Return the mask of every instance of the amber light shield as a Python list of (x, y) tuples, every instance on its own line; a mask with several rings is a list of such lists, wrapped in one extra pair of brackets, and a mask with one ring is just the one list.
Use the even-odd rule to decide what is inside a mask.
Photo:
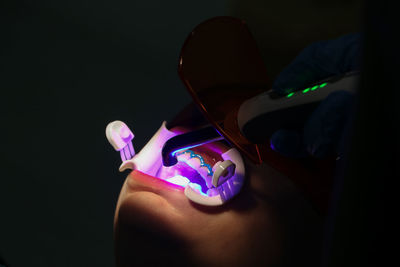
[(189, 35), (182, 48), (179, 60), (178, 72), (181, 78), (195, 102), (206, 117), (225, 138), (239, 149), (255, 163), (262, 163), (258, 145), (251, 143), (241, 134), (236, 122), (237, 112), (241, 104), (247, 99), (269, 89), (271, 85), (263, 62), (255, 41), (244, 20), (230, 17), (216, 17), (199, 24)]
[(200, 24), (190, 33), (183, 46), (179, 59), (178, 72), (183, 82), (197, 105), (205, 116), (224, 137), (255, 163), (266, 162), (289, 177), (305, 192), (320, 211), (327, 211), (333, 173), (334, 161), (317, 161), (313, 159), (291, 159), (278, 154), (270, 148), (268, 139), (264, 144), (252, 144), (241, 133), (237, 123), (237, 113), (240, 106), (244, 101), (271, 88), (271, 84), (264, 64), (256, 43), (245, 22), (239, 19), (230, 17), (215, 17)]

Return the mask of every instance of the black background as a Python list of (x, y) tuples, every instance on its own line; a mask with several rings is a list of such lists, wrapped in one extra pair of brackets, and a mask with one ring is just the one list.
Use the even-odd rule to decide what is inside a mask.
[(107, 123), (116, 119), (125, 121), (135, 133), (134, 145), (138, 151), (159, 127), (162, 121), (171, 119), (190, 99), (178, 77), (176, 69), (179, 52), (184, 40), (194, 26), (206, 19), (220, 15), (232, 15), (246, 19), (259, 45), (272, 79), (303, 48), (314, 41), (331, 38), (358, 30), (362, 8), (360, 1), (281, 1), (274, 3), (259, 0), (249, 1), (174, 1), (100, 1), (88, 0), (50, 1), (1, 1), (0, 41), (1, 45), (0, 69), (1, 149), (2, 153), (0, 181), (0, 254), (12, 266), (113, 266), (112, 228), (114, 207), (125, 175), (117, 171), (120, 161), (119, 156), (107, 142), (104, 132)]

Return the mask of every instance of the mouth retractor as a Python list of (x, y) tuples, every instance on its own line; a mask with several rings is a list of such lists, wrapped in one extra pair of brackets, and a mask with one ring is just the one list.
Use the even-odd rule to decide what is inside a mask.
[(123, 161), (130, 160), (135, 154), (134, 148), (132, 142), (134, 135), (127, 125), (121, 121), (113, 121), (107, 125), (106, 130), (106, 136), (109, 142), (113, 147), (116, 151), (120, 151), (121, 160)]
[[(216, 136), (211, 132), (215, 129), (208, 129), (204, 128), (195, 133), (189, 133), (180, 135), (170, 131), (166, 127), (166, 122), (163, 122), (160, 128), (139, 153), (135, 155), (130, 159), (124, 160), (121, 154), (122, 163), (119, 169), (121, 172), (127, 169), (138, 170), (149, 175), (157, 177), (157, 174), (161, 168), (174, 168), (172, 167), (163, 167), (163, 160), (168, 156), (172, 161), (176, 160), (176, 162), (169, 165), (174, 165), (177, 161), (177, 156), (190, 148), (222, 139), (222, 136)], [(221, 154), (223, 161), (217, 163), (213, 166), (210, 178), (206, 182), (209, 189), (205, 195), (201, 190), (201, 187), (197, 183), (188, 182), (184, 184), (175, 183), (172, 179), (167, 179), (159, 178), (185, 187), (184, 193), (187, 198), (196, 203), (208, 206), (217, 206), (225, 203), (239, 193), (243, 185), (245, 174), (245, 170), (243, 160), (240, 154), (234, 147)], [(123, 122), (117, 121), (111, 123), (107, 126), (106, 132), (107, 138), (116, 150), (121, 150), (122, 145), (119, 138), (108, 138), (113, 135), (107, 133), (112, 131), (107, 129), (120, 129), (109, 125), (121, 125), (121, 123), (129, 129)], [(124, 145), (129, 149), (129, 143)], [(121, 144), (118, 146), (113, 144)], [(170, 149), (162, 149), (170, 147)]]

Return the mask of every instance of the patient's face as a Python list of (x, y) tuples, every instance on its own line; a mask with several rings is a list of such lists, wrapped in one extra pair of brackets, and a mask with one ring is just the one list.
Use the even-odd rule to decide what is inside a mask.
[(122, 188), (115, 213), (115, 239), (116, 259), (118, 266), (133, 266), (143, 264), (149, 265), (153, 264), (166, 265), (232, 266), (257, 265), (272, 266), (289, 265), (293, 266), (318, 264), (321, 232), (321, 220), (287, 178), (265, 164), (255, 165), (245, 159), (246, 169), (246, 182), (240, 194), (224, 205), (215, 207), (200, 206), (187, 199), (182, 188), (151, 176), (135, 171), (129, 174)]

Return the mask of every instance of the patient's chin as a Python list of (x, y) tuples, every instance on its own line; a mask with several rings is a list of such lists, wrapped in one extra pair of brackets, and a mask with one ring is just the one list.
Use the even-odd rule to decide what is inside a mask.
[(135, 183), (135, 177), (128, 177), (128, 179), (133, 179), (129, 185), (125, 182), (119, 201), (114, 226), (115, 248), (117, 266), (162, 266), (166, 265), (181, 266), (196, 266), (193, 255), (192, 247), (193, 243), (189, 235), (188, 227), (194, 226), (189, 223), (191, 217), (184, 214), (193, 208), (181, 190), (174, 190), (173, 187), (163, 191), (159, 192), (153, 188), (155, 192), (149, 191), (142, 187), (143, 185)]
[[(179, 234), (175, 230), (171, 228), (170, 220), (173, 213), (169, 206), (165, 206), (165, 200), (155, 194), (147, 192), (137, 192), (122, 201), (117, 216), (114, 230), (115, 246), (115, 250), (117, 266), (161, 266), (168, 265), (181, 266), (193, 264), (187, 255), (188, 245), (183, 238), (179, 238)], [(163, 210), (154, 210), (154, 205), (159, 205), (155, 207), (166, 208)]]
[(129, 225), (134, 229), (147, 229), (152, 232), (166, 235), (170, 234), (176, 236), (175, 230), (173, 226), (175, 222), (179, 220), (179, 216), (174, 211), (172, 207), (161, 197), (151, 192), (139, 191), (131, 194), (121, 201), (116, 220), (116, 225)]

